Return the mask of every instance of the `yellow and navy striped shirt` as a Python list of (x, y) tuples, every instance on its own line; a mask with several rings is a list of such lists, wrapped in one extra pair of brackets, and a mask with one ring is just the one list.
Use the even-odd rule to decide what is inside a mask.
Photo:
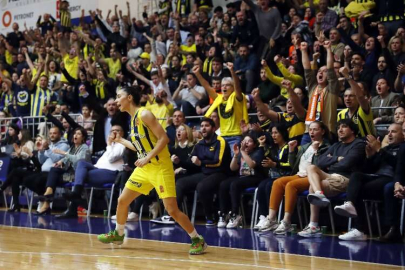
[[(157, 143), (158, 139), (155, 135), (146, 124), (142, 121), (141, 116), (142, 112), (147, 109), (140, 107), (131, 122), (131, 133), (130, 135), (132, 143), (137, 151), (138, 159), (144, 158), (152, 151)], [(155, 164), (165, 160), (165, 161), (170, 160), (170, 154), (167, 146), (165, 146), (161, 152), (153, 158), (152, 158), (150, 162)]]
[(31, 111), (30, 115), (33, 116), (43, 116), (42, 111), (45, 106), (50, 104), (52, 103), (56, 103), (56, 96), (48, 89), (44, 90), (39, 87), (37, 87), (35, 91), (31, 95)]
[(71, 13), (67, 10), (60, 10), (60, 25), (64, 27), (69, 28), (71, 27)]
[(352, 117), (350, 118), (349, 114), (349, 110), (348, 108), (344, 109), (338, 113), (337, 121), (344, 119), (351, 119), (358, 127), (359, 131), (358, 136), (362, 137), (366, 137), (367, 135), (371, 135), (376, 136), (376, 130), (373, 121), (373, 116), (371, 108), (368, 114), (365, 113), (363, 109), (359, 106), (359, 107)]

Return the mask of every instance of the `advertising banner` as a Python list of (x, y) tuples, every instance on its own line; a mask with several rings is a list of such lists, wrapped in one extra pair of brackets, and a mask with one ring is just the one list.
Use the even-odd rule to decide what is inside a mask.
[[(0, 0), (0, 12), (1, 16), (0, 21), (0, 32), (4, 34), (8, 32), (12, 31), (12, 25), (14, 22), (18, 23), (20, 27), (20, 31), (24, 30), (24, 23), (26, 23), (28, 29), (35, 27), (39, 16), (43, 16), (43, 14), (47, 13), (53, 16), (58, 22), (59, 18), (59, 6), (61, 1), (57, 0)], [(73, 19), (81, 17), (81, 10), (84, 9), (86, 13), (85, 16), (87, 16), (89, 10), (95, 10), (98, 6), (98, 0), (88, 0), (84, 1), (80, 0), (69, 0), (70, 7), (69, 8)]]

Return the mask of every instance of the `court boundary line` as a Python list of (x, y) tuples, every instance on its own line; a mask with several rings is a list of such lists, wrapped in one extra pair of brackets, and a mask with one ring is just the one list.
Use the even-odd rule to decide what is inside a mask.
[(101, 257), (130, 259), (141, 260), (168, 261), (172, 262), (193, 263), (202, 263), (216, 265), (221, 265), (243, 267), (250, 267), (270, 269), (279, 270), (283, 270), (287, 268), (279, 268), (267, 266), (248, 264), (235, 263), (215, 261), (210, 261), (186, 259), (175, 259), (156, 257), (129, 256), (125, 255), (114, 255), (92, 254), (66, 253), (39, 252), (17, 251), (0, 251), (0, 254), (12, 254), (31, 255), (35, 255), (39, 256), (44, 255), (59, 256), (94, 257)]
[[(239, 248), (226, 247), (214, 246), (208, 246), (211, 247), (220, 248), (222, 249), (241, 250), (245, 251), (265, 253), (282, 254), (291, 256), (295, 256), (311, 258), (317, 258), (321, 259), (330, 260), (343, 261), (351, 263), (372, 264), (378, 266), (388, 266), (405, 269), (405, 266), (386, 264), (371, 262), (358, 261), (354, 260), (349, 260), (337, 258), (324, 257), (309, 255), (297, 254), (281, 252), (269, 251), (258, 250)], [(51, 231), (57, 232), (77, 234), (92, 235), (98, 235), (96, 234), (90, 233), (76, 232), (56, 230), (51, 229), (37, 228), (17, 226), (8, 226), (0, 223), (0, 227), (17, 228), (32, 229), (36, 230)], [(126, 239), (131, 239), (138, 240), (155, 242), (164, 243), (168, 243), (182, 245), (190, 245), (186, 243), (173, 242), (157, 240), (148, 239), (134, 238), (126, 237)]]

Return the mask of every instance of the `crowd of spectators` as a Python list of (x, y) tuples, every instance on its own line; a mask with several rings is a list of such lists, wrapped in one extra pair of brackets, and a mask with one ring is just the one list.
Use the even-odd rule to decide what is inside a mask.
[[(85, 182), (95, 185), (122, 179), (134, 168), (134, 158), (111, 140), (113, 133), (127, 134), (130, 126), (129, 115), (120, 111), (114, 100), (117, 89), (135, 85), (142, 95), (141, 103), (153, 113), (167, 132), (176, 178), (176, 190), (179, 204), (196, 190), (204, 211), (207, 226), (237, 228), (242, 222), (240, 198), (245, 189), (258, 187), (259, 220), (254, 229), (261, 231), (272, 231), (276, 234), (287, 234), (293, 230), (291, 223), (298, 196), (307, 190), (311, 212), (310, 223), (298, 234), (303, 237), (321, 237), (319, 210), (332, 202), (329, 198), (347, 192), (347, 200), (334, 208), (337, 215), (355, 218), (353, 229), (339, 236), (343, 240), (366, 240), (364, 199), (381, 200), (384, 206), (384, 234), (380, 241), (400, 241), (399, 199), (405, 199), (405, 105), (405, 47), (404, 2), (395, 0), (356, 1), (334, 0), (259, 0), (227, 1), (225, 7), (214, 7), (211, 0), (159, 0), (158, 10), (143, 9), (142, 18), (131, 17), (129, 1), (125, 9), (83, 11), (78, 25), (72, 25), (68, 1), (61, 2), (61, 21), (57, 21), (48, 14), (39, 17), (37, 27), (21, 31), (18, 23), (13, 23), (12, 32), (0, 34), (0, 121), (2, 137), (2, 151), (12, 157), (7, 179), (1, 187), (1, 192), (11, 185), (15, 205), (8, 211), (19, 211), (18, 195), (20, 184), (39, 194), (41, 202), (36, 214), (49, 214), (56, 187), (66, 182), (74, 182), (74, 191), (64, 194), (70, 202), (69, 209), (58, 217), (75, 217)], [(43, 117), (54, 126), (47, 132), (43, 126), (33, 134), (22, 128), (32, 117)], [(141, 196), (128, 215), (130, 221), (139, 219), (140, 204), (153, 202), (148, 196)], [(149, 205), (155, 223), (175, 224), (168, 215), (158, 216), (155, 202)], [(276, 216), (284, 196), (285, 217), (279, 223)], [(74, 121), (70, 114), (80, 114), (79, 121)], [(10, 123), (1, 118), (16, 117)]]

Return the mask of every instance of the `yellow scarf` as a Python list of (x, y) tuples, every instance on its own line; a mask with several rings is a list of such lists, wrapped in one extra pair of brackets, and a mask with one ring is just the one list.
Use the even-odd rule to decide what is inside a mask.
[[(222, 103), (224, 100), (223, 101), (223, 96), (222, 94), (218, 94), (217, 98), (215, 99), (213, 103), (204, 116), (208, 118), (209, 118), (213, 111), (217, 109)], [(235, 90), (229, 97), (225, 108), (225, 112), (229, 112), (232, 110), (234, 102), (236, 101), (236, 97)], [(244, 94), (242, 94), (243, 98), (242, 103), (242, 117), (245, 121), (247, 124), (249, 120), (247, 108), (246, 99)]]

